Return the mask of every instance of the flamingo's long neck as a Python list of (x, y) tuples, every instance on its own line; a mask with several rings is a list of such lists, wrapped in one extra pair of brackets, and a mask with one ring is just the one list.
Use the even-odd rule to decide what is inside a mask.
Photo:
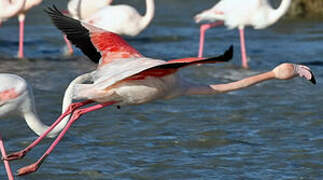
[(35, 105), (34, 99), (32, 91), (30, 87), (28, 87), (28, 93), (26, 93), (26, 99), (25, 101), (22, 109), (23, 115), (30, 129), (31, 129), (38, 135), (40, 135), (49, 127), (43, 123), (42, 122), (39, 118), (36, 110)]
[(281, 4), (280, 5), (276, 10), (272, 10), (270, 14), (269, 15), (269, 19), (271, 23), (274, 23), (275, 22), (286, 13), (291, 3), (291, 0), (282, 0)]
[[(25, 119), (29, 127), (38, 135), (40, 135), (44, 133), (48, 128), (48, 126), (43, 123), (42, 122), (39, 118), (37, 114), (36, 109), (34, 106), (34, 100), (33, 95), (31, 89), (30, 92), (30, 96), (29, 101), (31, 109), (27, 111), (24, 114)], [(62, 107), (62, 108), (63, 113), (72, 102), (72, 98), (73, 88), (75, 84), (82, 83), (88, 81), (92, 79), (91, 73), (87, 73), (80, 76), (79, 76), (71, 82), (66, 90), (64, 95)], [(71, 116), (67, 116), (46, 136), (51, 137), (55, 137), (66, 125), (70, 117)]]
[(146, 28), (149, 24), (153, 18), (154, 16), (155, 9), (154, 0), (146, 0), (146, 12), (142, 19), (141, 24), (142, 29)]

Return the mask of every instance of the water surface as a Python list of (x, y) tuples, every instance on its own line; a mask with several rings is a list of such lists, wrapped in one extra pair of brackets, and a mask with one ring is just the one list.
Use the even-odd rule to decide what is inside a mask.
[[(159, 101), (139, 106), (122, 107), (120, 110), (114, 107), (87, 114), (74, 124), (62, 141), (44, 163), (37, 173), (23, 177), (16, 177), (20, 180), (93, 179), (321, 179), (323, 175), (323, 115), (322, 111), (323, 93), (322, 87), (323, 73), (322, 61), (323, 51), (323, 21), (301, 20), (282, 20), (271, 27), (263, 30), (246, 29), (247, 52), (250, 59), (250, 70), (240, 69), (240, 56), (238, 31), (221, 27), (207, 31), (205, 56), (218, 55), (232, 44), (235, 46), (234, 58), (230, 63), (186, 68), (180, 72), (182, 76), (201, 83), (226, 83), (268, 70), (283, 62), (302, 63), (311, 66), (319, 84), (314, 86), (302, 79), (294, 79), (290, 81), (276, 81), (266, 82), (245, 90), (212, 96), (181, 97), (173, 100)], [(75, 57), (64, 57), (61, 52), (64, 45), (61, 33), (52, 26), (49, 19), (41, 10), (53, 2), (45, 1), (42, 5), (32, 10), (27, 16), (25, 40), (26, 60), (18, 60), (12, 57), (16, 55), (18, 40), (17, 20), (14, 18), (3, 24), (0, 30), (0, 72), (9, 72), (21, 75), (32, 85), (36, 100), (39, 115), (46, 124), (50, 124), (58, 117), (63, 93), (69, 82), (78, 75), (92, 70), (96, 67), (78, 52)], [(197, 1), (163, 0), (156, 3), (156, 17), (148, 28), (136, 38), (125, 38), (145, 56), (166, 59), (195, 56), (198, 48), (199, 28), (192, 20), (194, 14), (213, 5), (212, 0)], [(1, 130), (8, 151), (20, 150), (29, 144), (36, 137), (27, 126), (24, 120), (18, 117), (1, 118)], [(51, 143), (52, 139), (46, 139), (22, 160), (11, 163), (14, 170), (36, 161)], [(145, 9), (144, 1), (136, 0), (130, 3), (137, 7), (142, 13)], [(4, 168), (0, 166), (0, 179), (6, 179)], [(60, 8), (65, 8), (65, 1), (55, 1)]]

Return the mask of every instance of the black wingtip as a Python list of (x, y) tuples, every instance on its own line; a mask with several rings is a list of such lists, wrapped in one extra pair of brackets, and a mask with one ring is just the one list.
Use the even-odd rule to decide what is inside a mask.
[(229, 49), (226, 50), (224, 54), (225, 57), (228, 57), (228, 61), (232, 59), (233, 57), (233, 53), (234, 49), (232, 44), (229, 48)]
[(50, 17), (54, 25), (65, 34), (68, 40), (77, 47), (81, 49), (83, 53), (89, 57), (93, 62), (98, 63), (101, 58), (101, 54), (97, 50), (92, 43), (90, 36), (90, 33), (88, 29), (84, 27), (80, 21), (64, 15), (61, 11), (59, 11), (55, 5), (52, 5), (52, 7), (48, 7), (44, 10)]
[(315, 85), (316, 84), (316, 80), (314, 74), (311, 72), (310, 71), (312, 78), (311, 76), (310, 82), (311, 82)]
[(52, 5), (52, 7), (48, 6), (47, 8), (43, 10), (45, 12), (50, 16), (52, 17), (56, 15), (63, 15), (58, 9), (55, 5)]

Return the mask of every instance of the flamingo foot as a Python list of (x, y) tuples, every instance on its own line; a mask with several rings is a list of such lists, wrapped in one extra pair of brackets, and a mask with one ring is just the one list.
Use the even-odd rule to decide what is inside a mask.
[(67, 46), (66, 45), (63, 49), (63, 55), (67, 57), (72, 56), (74, 54), (74, 50), (71, 48)]
[(244, 57), (243, 55), (242, 62), (242, 68), (247, 69), (249, 69), (248, 62), (249, 62), (249, 58), (245, 55)]
[(2, 157), (2, 160), (6, 160), (9, 161), (21, 159), (26, 155), (27, 151), (22, 150), (22, 151), (15, 152), (7, 155), (6, 157)]
[(20, 176), (26, 175), (34, 172), (38, 170), (39, 166), (39, 163), (37, 162), (32, 164), (19, 169), (17, 172), (17, 175)]

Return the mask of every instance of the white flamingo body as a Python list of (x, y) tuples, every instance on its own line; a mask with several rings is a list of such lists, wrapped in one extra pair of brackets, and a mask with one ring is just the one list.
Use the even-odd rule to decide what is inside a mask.
[(167, 63), (166, 61), (155, 59), (147, 58), (142, 58), (120, 59), (113, 61), (98, 68), (98, 70), (93, 72), (93, 84), (81, 84), (75, 85), (73, 93), (73, 99), (89, 99), (101, 102), (118, 101), (118, 105), (135, 105), (149, 102), (156, 99), (172, 98), (184, 91), (184, 86), (181, 86), (182, 83), (176, 74), (171, 74), (166, 76), (155, 78), (157, 77), (148, 77), (144, 79), (127, 81), (127, 78), (153, 67)]
[(95, 13), (100, 9), (111, 4), (113, 0), (70, 0), (67, 7), (68, 7), (68, 10), (72, 17), (76, 19), (84, 19), (88, 18)]
[(0, 24), (5, 21), (9, 18), (14, 16), (18, 14), (24, 7), (25, 3), (25, 0), (18, 1), (14, 2), (12, 2), (8, 0), (1, 0), (0, 3)]
[(265, 28), (270, 25), (276, 21), (272, 21), (272, 14), (271, 12), (275, 11), (268, 3), (266, 0), (245, 0), (241, 1), (237, 0), (222, 0), (210, 9), (206, 10), (199, 14), (195, 18), (196, 22), (207, 21), (212, 21), (210, 22), (219, 21), (224, 21), (224, 24), (230, 29), (242, 27), (250, 25), (256, 29), (260, 29)]
[(138, 13), (136, 9), (128, 5), (112, 5), (103, 7), (89, 18), (84, 21), (88, 23), (109, 31), (116, 33), (120, 35), (133, 36), (137, 36), (141, 32), (148, 26), (152, 19), (154, 15), (154, 0), (146, 0), (146, 14), (143, 16)]
[[(208, 21), (213, 22), (218, 21), (222, 22), (230, 29), (239, 28), (240, 32), (241, 44), (242, 63), (243, 67), (247, 68), (247, 58), (245, 49), (244, 34), (244, 30), (243, 30), (245, 26), (252, 26), (256, 29), (262, 29), (267, 27), (278, 21), (280, 17), (284, 15), (288, 9), (288, 8), (292, 0), (282, 0), (281, 4), (278, 9), (273, 9), (270, 5), (267, 0), (222, 0), (209, 9), (204, 11), (198, 14), (194, 17), (196, 23), (204, 21)], [(204, 38), (204, 34), (207, 29), (217, 26), (222, 23), (212, 23), (210, 24), (206, 24), (201, 26), (201, 33), (200, 44), (199, 57), (201, 57), (203, 53)]]
[(0, 87), (0, 117), (2, 117), (9, 114), (14, 114), (23, 115), (24, 107), (23, 109), (23, 104), (25, 104), (29, 102), (25, 99), (30, 99), (30, 95), (28, 92), (28, 88), (29, 88), (25, 80), (21, 78), (22, 77), (13, 74), (1, 73), (0, 76), (0, 82), (2, 83)]

